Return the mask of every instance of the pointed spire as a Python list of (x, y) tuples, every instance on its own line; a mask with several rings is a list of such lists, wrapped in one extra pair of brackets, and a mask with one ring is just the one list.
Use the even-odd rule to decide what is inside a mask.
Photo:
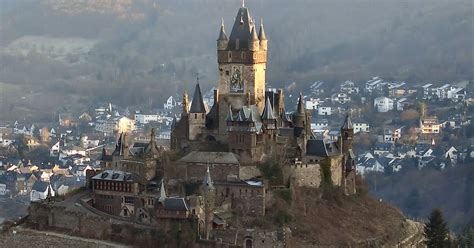
[(207, 166), (207, 169), (206, 174), (203, 181), (203, 186), (208, 189), (210, 189), (214, 188), (213, 182), (211, 176), (209, 167), (209, 163)]
[(262, 17), (259, 31), (258, 39), (259, 37), (259, 40), (267, 40), (266, 35), (264, 29), (263, 23), (263, 19)]
[(270, 102), (269, 97), (267, 97), (265, 105), (263, 111), (262, 116), (262, 120), (275, 120), (276, 118), (274, 114), (274, 112), (272, 106)]
[(229, 111), (227, 116), (226, 121), (230, 122), (234, 121), (233, 118), (232, 107), (233, 106), (229, 105)]
[(176, 116), (173, 116), (173, 119), (171, 125), (171, 130), (173, 130), (176, 126), (176, 121), (177, 123)]
[(121, 133), (118, 140), (117, 141), (115, 149), (113, 153), (113, 155), (123, 155), (121, 154), (122, 148), (122, 143), (123, 137), (123, 133)]
[(256, 32), (256, 28), (254, 27), (252, 27), (251, 36), (251, 40), (256, 41), (258, 41), (259, 40)]
[(228, 40), (228, 38), (225, 32), (224, 24), (224, 20), (222, 18), (221, 25), (219, 35), (218, 40)]
[(286, 111), (284, 107), (281, 114), (281, 117), (282, 121), (287, 122), (291, 122), (291, 120), (286, 113)]
[(300, 96), (298, 101), (297, 112), (298, 115), (304, 115), (305, 113), (305, 109), (303, 101), (303, 97), (301, 93), (300, 92)]
[(105, 159), (106, 155), (107, 157), (107, 152), (105, 148), (105, 145), (104, 145), (102, 150), (101, 159)]
[(242, 8), (245, 8), (245, 0), (242, 0)]
[(248, 119), (246, 120), (250, 122), (254, 122), (258, 119), (254, 116), (254, 112), (252, 108), (250, 108), (250, 113)]
[[(206, 109), (205, 108), (201, 91), (199, 83), (199, 81), (196, 84), (195, 91), (193, 97), (192, 103), (191, 104), (190, 113), (206, 113)], [(199, 76), (198, 79), (199, 80)]]
[(245, 119), (245, 114), (243, 108), (239, 111), (237, 119), (238, 122), (243, 122), (246, 118)]
[(164, 202), (167, 197), (164, 184), (165, 184), (164, 181), (164, 179), (161, 180), (160, 194), (159, 199), (158, 198), (159, 202), (164, 203)]
[(342, 128), (342, 129), (346, 130), (351, 129), (353, 129), (353, 126), (350, 114), (348, 113), (345, 118)]

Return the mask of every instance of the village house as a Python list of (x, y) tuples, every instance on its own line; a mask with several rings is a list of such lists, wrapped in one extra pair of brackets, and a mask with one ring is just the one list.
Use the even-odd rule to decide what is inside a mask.
[(421, 134), (424, 135), (435, 134), (439, 134), (441, 125), (440, 125), (437, 117), (422, 117), (420, 120), (419, 125), (419, 129)]
[(30, 201), (37, 201), (46, 199), (49, 196), (47, 195), (54, 196), (55, 196), (55, 193), (51, 186), (48, 182), (40, 181), (36, 181), (33, 186), (30, 195)]
[(355, 118), (353, 122), (354, 132), (355, 134), (361, 132), (369, 132), (370, 130), (370, 126), (368, 122), (361, 119), (359, 119)]
[(345, 81), (345, 82), (341, 84), (340, 89), (343, 93), (344, 92), (349, 95), (355, 94), (359, 94), (359, 87), (356, 86), (354, 82), (350, 81)]
[(393, 110), (394, 106), (394, 101), (391, 99), (387, 97), (382, 96), (374, 99), (374, 108), (375, 108), (377, 112), (383, 112), (381, 113), (387, 112)]

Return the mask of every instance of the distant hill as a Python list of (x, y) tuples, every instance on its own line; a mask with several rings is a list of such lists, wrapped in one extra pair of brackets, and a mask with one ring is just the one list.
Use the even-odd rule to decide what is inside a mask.
[[(192, 87), (198, 71), (203, 85), (206, 89), (217, 84), (217, 70), (215, 44), (220, 21), (223, 16), (228, 32), (239, 5), (235, 0), (196, 0), (176, 1), (154, 0), (119, 1), (97, 0), (27, 0), (15, 2), (2, 0), (5, 7), (0, 24), (0, 82), (11, 85), (3, 87), (12, 97), (0, 110), (4, 118), (20, 114), (34, 119), (57, 110), (49, 106), (61, 106), (72, 110), (88, 108), (98, 100), (120, 102), (124, 105), (142, 105), (146, 101), (150, 107), (157, 106), (169, 95)], [(468, 0), (428, 0), (410, 1), (384, 0), (375, 2), (368, 0), (355, 1), (299, 0), (289, 2), (282, 0), (255, 0), (247, 3), (252, 15), (258, 20), (263, 17), (269, 42), (269, 63), (267, 69), (267, 80), (272, 86), (279, 87), (295, 81), (298, 88), (316, 80), (336, 82), (348, 79), (361, 81), (377, 74), (387, 79), (408, 80), (412, 82), (439, 81), (453, 81), (473, 78), (473, 26), (472, 3)], [(19, 42), (32, 38), (52, 41), (51, 46), (31, 46), (19, 53), (11, 50), (18, 47)], [(43, 103), (43, 95), (54, 93), (75, 101)], [(32, 93), (34, 105), (18, 101), (16, 94)], [(59, 49), (69, 40), (75, 40), (77, 49), (88, 53), (70, 52), (70, 47)], [(24, 107), (11, 110), (8, 104)]]

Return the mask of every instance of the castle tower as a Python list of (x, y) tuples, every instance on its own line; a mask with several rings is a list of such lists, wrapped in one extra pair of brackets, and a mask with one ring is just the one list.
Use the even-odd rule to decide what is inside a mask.
[(347, 114), (345, 118), (344, 122), (341, 128), (342, 150), (342, 154), (347, 154), (352, 147), (353, 140), (354, 134), (353, 126), (351, 118), (349, 114)]
[(208, 241), (210, 234), (211, 229), (212, 231), (212, 226), (214, 214), (215, 204), (216, 193), (213, 181), (210, 174), (209, 165), (208, 165), (201, 189), (201, 193), (204, 199), (204, 228), (203, 233)]
[(223, 23), (221, 26), (217, 43), (217, 48), (219, 76), (219, 135), (223, 138), (226, 133), (226, 127), (225, 120), (227, 116), (229, 104), (234, 109), (239, 110), (242, 106), (256, 104), (261, 112), (265, 103), (265, 76), (267, 57), (267, 40), (262, 23), (258, 36), (257, 34), (256, 25), (247, 8), (243, 6), (238, 10), (229, 38), (226, 36)]
[(194, 93), (193, 98), (189, 112), (188, 118), (188, 126), (189, 140), (196, 140), (200, 134), (201, 134), (206, 122), (206, 111), (203, 100), (200, 88), (199, 82), (197, 82)]
[(300, 96), (299, 98), (296, 112), (293, 115), (293, 122), (296, 130), (296, 128), (298, 128), (302, 130), (305, 128), (306, 124), (306, 117), (305, 108), (304, 106), (302, 94), (300, 92)]

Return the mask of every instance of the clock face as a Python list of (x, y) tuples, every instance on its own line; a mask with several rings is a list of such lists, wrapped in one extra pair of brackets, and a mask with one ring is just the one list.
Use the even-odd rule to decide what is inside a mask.
[(241, 73), (239, 69), (235, 68), (234, 69), (230, 79), (230, 83), (229, 88), (230, 86), (230, 92), (237, 92), (239, 93), (243, 92), (243, 85)]

